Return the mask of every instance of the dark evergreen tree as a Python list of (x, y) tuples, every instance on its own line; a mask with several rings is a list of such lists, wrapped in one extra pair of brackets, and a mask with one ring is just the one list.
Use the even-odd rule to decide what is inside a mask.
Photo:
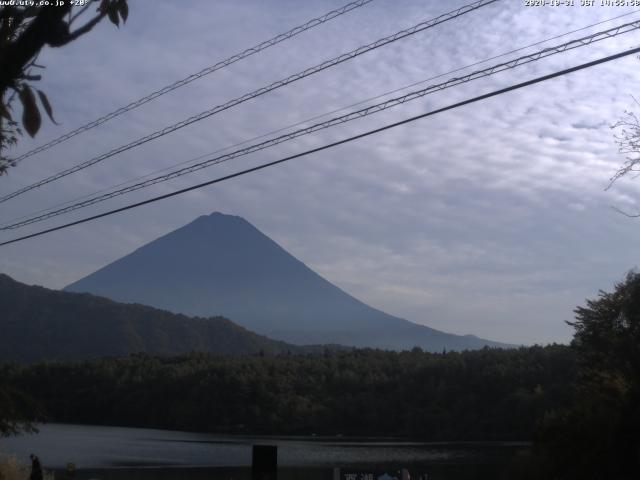
[(572, 345), (577, 355), (578, 367), (577, 385), (571, 408), (558, 410), (548, 414), (543, 422), (539, 435), (540, 449), (550, 462), (550, 471), (560, 478), (607, 479), (626, 479), (636, 478), (640, 469), (640, 274), (631, 271), (623, 282), (617, 284), (611, 293), (601, 291), (597, 300), (588, 300), (585, 307), (578, 307), (575, 311), (577, 321), (569, 323), (576, 329)]

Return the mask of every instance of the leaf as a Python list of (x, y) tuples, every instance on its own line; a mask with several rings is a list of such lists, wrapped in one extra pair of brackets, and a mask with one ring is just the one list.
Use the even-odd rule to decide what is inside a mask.
[(19, 97), (23, 107), (22, 123), (27, 133), (33, 138), (38, 131), (41, 124), (41, 118), (34, 94), (30, 87), (25, 84), (19, 92)]
[(8, 108), (7, 107), (4, 103), (5, 102), (0, 102), (0, 117), (2, 117), (10, 121), (12, 120), (12, 118)]
[(22, 15), (26, 18), (31, 18), (36, 16), (40, 13), (41, 9), (42, 8), (37, 6), (31, 5), (33, 6), (28, 6), (22, 11)]
[(43, 91), (39, 90), (37, 90), (41, 102), (47, 114), (50, 119), (54, 124), (58, 125), (58, 121), (57, 123), (55, 119), (54, 120), (52, 108), (48, 99), (46, 95)]
[(127, 1), (125, 0), (119, 0), (118, 3), (118, 9), (121, 19), (122, 17), (123, 23), (126, 23), (128, 16), (129, 11)]
[(107, 12), (109, 19), (112, 23), (118, 27), (119, 27), (119, 18), (117, 10), (117, 4), (113, 4), (108, 7)]

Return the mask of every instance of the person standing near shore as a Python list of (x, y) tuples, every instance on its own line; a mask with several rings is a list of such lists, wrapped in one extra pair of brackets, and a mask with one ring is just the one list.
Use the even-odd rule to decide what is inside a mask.
[(43, 473), (42, 466), (39, 459), (36, 455), (32, 454), (30, 455), (31, 463), (31, 469), (30, 480), (43, 480)]

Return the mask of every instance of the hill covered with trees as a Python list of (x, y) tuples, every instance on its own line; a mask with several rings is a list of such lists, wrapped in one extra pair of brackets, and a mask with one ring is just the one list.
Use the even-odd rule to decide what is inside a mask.
[(223, 317), (193, 318), (137, 304), (123, 304), (92, 295), (62, 292), (16, 282), (6, 275), (0, 274), (0, 361), (32, 362), (46, 360), (65, 360), (94, 358), (106, 356), (118, 356), (141, 352), (162, 355), (178, 355), (193, 351), (233, 354), (271, 353), (308, 351), (314, 349), (290, 345), (253, 333)]

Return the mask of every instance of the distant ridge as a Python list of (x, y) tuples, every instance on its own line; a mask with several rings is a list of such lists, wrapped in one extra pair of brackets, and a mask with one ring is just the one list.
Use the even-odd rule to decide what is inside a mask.
[(485, 346), (504, 347), (510, 346), (469, 335), (453, 335), (395, 317), (373, 308), (356, 299), (315, 273), (244, 219), (216, 212), (198, 219), (149, 243), (67, 287), (67, 291), (92, 293), (122, 302), (135, 302), (189, 315), (203, 316), (222, 315), (251, 330), (270, 337), (297, 344), (333, 343), (351, 346), (408, 349), (417, 346), (430, 351), (474, 349)]
[(15, 281), (6, 275), (0, 273), (0, 361), (33, 362), (47, 360), (81, 360), (107, 356), (120, 356), (135, 353), (144, 353), (164, 355), (177, 355), (195, 351), (225, 354), (256, 354), (262, 352), (269, 354), (290, 352), (295, 353), (315, 351), (322, 347), (300, 347), (269, 339), (246, 330), (223, 317), (193, 318), (136, 304), (122, 304), (93, 295), (62, 292), (35, 286), (29, 286)]

